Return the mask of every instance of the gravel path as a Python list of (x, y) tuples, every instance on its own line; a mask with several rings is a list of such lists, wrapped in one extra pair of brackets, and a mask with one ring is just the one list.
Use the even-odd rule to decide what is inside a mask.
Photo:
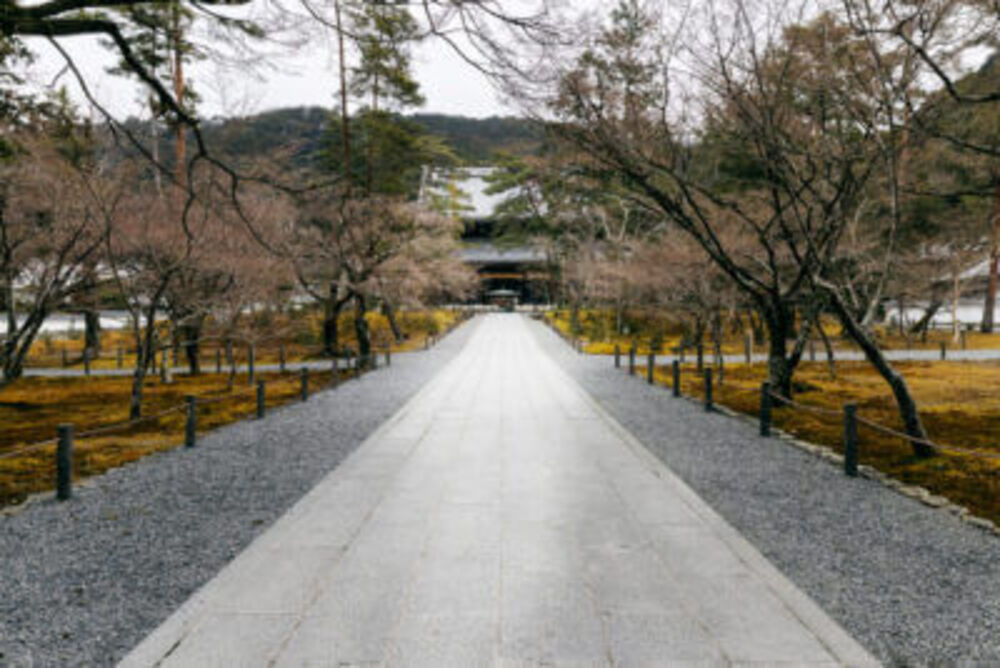
[(112, 665), (350, 453), (461, 349), (477, 322), (461, 326), (428, 353), (394, 356), (392, 366), (300, 403), (274, 411), (265, 421), (238, 423), (203, 436), (196, 450), (179, 449), (154, 455), (79, 485), (72, 500), (62, 505), (48, 499), (36, 501), (18, 513), (0, 519), (0, 666)]
[(613, 415), (836, 620), (885, 663), (899, 665), (955, 664), (1000, 665), (1000, 540), (944, 512), (929, 508), (865, 478), (846, 478), (836, 466), (775, 439), (761, 439), (752, 424), (718, 414), (708, 416), (698, 403), (671, 398), (663, 387), (655, 388), (614, 368), (610, 357), (578, 356), (548, 329), (536, 322), (534, 331), (550, 354)]

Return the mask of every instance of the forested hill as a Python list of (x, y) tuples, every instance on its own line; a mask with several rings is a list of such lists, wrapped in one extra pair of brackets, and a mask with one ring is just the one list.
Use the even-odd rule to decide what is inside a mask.
[[(306, 161), (322, 149), (331, 110), (316, 107), (298, 107), (270, 111), (243, 118), (212, 121), (204, 123), (204, 136), (213, 150), (236, 157), (270, 156), (278, 152), (295, 155), (297, 160)], [(492, 162), (498, 153), (526, 155), (537, 152), (542, 142), (542, 130), (528, 120), (512, 117), (495, 117), (480, 119), (438, 114), (416, 114), (405, 117), (425, 128), (428, 133), (442, 138), (453, 148), (462, 161), (468, 164), (482, 164)]]

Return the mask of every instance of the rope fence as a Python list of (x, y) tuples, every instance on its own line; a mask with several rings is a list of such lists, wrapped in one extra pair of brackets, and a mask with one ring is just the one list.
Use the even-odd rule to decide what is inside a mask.
[[(58, 425), (56, 437), (28, 444), (0, 453), (0, 461), (26, 456), (55, 446), (56, 480), (56, 498), (62, 500), (69, 499), (72, 494), (73, 441), (124, 432), (141, 424), (152, 423), (177, 414), (186, 414), (183, 430), (185, 447), (195, 447), (199, 414), (203, 409), (229, 402), (241, 402), (256, 398), (256, 405), (248, 412), (230, 416), (234, 422), (252, 418), (261, 419), (265, 417), (267, 406), (267, 388), (295, 383), (299, 385), (298, 398), (305, 403), (310, 397), (310, 369), (306, 366), (301, 367), (298, 373), (286, 373), (285, 345), (281, 344), (279, 378), (254, 381), (254, 348), (262, 339), (249, 343), (247, 372), (251, 379), (250, 385), (234, 391), (233, 378), (235, 366), (229, 354), (229, 381), (223, 394), (186, 395), (184, 403), (169, 406), (156, 413), (76, 432), (72, 424)], [(347, 378), (360, 378), (365, 371), (378, 369), (380, 354), (384, 355), (385, 367), (391, 366), (391, 348), (385, 347), (362, 355), (351, 352), (330, 357), (330, 387), (338, 387), (345, 379), (341, 376), (347, 371)], [(424, 342), (424, 349), (429, 349), (472, 316), (470, 312), (462, 312), (458, 318), (437, 334), (428, 334)], [(165, 359), (167, 351), (175, 347), (171, 344), (160, 346), (157, 350)], [(198, 339), (199, 344), (209, 340), (220, 340), (228, 343), (232, 339), (217, 337)], [(305, 348), (317, 354), (326, 353), (325, 347)]]
[[(760, 421), (760, 432), (762, 436), (770, 436), (772, 419), (771, 410), (775, 404), (827, 419), (843, 420), (844, 471), (851, 476), (857, 475), (857, 465), (859, 444), (858, 429), (860, 425), (886, 436), (898, 438), (914, 446), (922, 446), (939, 453), (960, 456), (968, 456), (1000, 461), (1000, 452), (987, 451), (960, 447), (913, 436), (857, 414), (857, 403), (846, 403), (841, 411), (803, 403), (773, 391), (769, 383), (762, 383), (760, 390), (726, 385), (726, 393), (761, 399), (757, 416)], [(722, 386), (722, 373), (725, 367), (719, 363), (716, 368), (720, 375), (713, 380), (713, 368), (705, 359), (704, 366), (697, 364), (696, 371), (703, 383), (702, 394), (706, 411), (714, 409), (714, 388)], [(614, 368), (626, 367), (626, 372), (633, 377), (637, 374), (636, 347), (632, 346), (625, 357), (617, 344), (614, 351)], [(670, 382), (664, 384), (671, 388), (675, 397), (681, 396), (682, 361), (676, 357), (671, 362)], [(656, 366), (656, 355), (649, 352), (646, 363), (646, 381), (653, 385)]]

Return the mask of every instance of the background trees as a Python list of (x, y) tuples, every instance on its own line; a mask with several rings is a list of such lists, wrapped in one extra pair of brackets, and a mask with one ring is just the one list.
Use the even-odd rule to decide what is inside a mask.
[(0, 280), (3, 286), (7, 331), (0, 347), (0, 387), (21, 376), (25, 357), (49, 314), (68, 300), (93, 286), (92, 267), (107, 234), (92, 194), (108, 189), (109, 185), (102, 179), (86, 139), (77, 136), (70, 125), (47, 126), (49, 137), (29, 132), (6, 136), (0, 162)]

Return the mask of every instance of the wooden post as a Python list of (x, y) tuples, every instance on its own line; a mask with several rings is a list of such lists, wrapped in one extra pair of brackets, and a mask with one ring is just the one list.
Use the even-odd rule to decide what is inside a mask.
[(362, 367), (362, 360), (360, 352), (355, 356), (354, 373), (355, 371), (355, 379), (359, 379), (361, 377)]
[(185, 427), (185, 447), (191, 448), (196, 446), (197, 415), (197, 398), (193, 395), (186, 395), (185, 399), (187, 407), (187, 415)]
[(811, 363), (816, 361), (816, 354), (815, 343), (812, 339), (809, 342), (809, 355)]
[(680, 384), (680, 362), (675, 359), (672, 363), (672, 389), (674, 397), (681, 397)]
[(696, 355), (697, 371), (702, 372), (704, 368), (704, 349), (703, 345), (700, 341), (696, 347)]
[(655, 359), (655, 354), (651, 352), (648, 354), (647, 365), (647, 383), (652, 385), (654, 381)]
[(339, 360), (335, 355), (331, 360), (331, 381), (330, 383), (333, 388), (339, 385)]
[(91, 369), (90, 348), (85, 347), (83, 351), (83, 356), (84, 370), (85, 376), (91, 376)]
[(160, 381), (163, 383), (168, 383), (170, 382), (168, 366), (168, 361), (167, 357), (168, 353), (166, 348), (164, 348), (161, 355), (160, 370), (159, 368), (160, 376)]
[(629, 351), (629, 358), (628, 375), (635, 375), (636, 349), (634, 343)]
[(300, 371), (300, 386), (301, 400), (304, 402), (308, 401), (309, 395), (309, 372), (308, 367), (302, 367)]
[(713, 411), (713, 394), (712, 367), (704, 368), (704, 403), (705, 411), (709, 412)]
[(384, 351), (385, 359), (385, 366), (390, 368), (391, 364), (391, 350), (388, 346)]
[(858, 473), (858, 441), (857, 418), (857, 408), (856, 404), (844, 404), (844, 470), (846, 475), (852, 477), (856, 477)]
[(621, 350), (619, 344), (615, 344), (614, 349), (614, 363), (616, 369), (620, 368), (621, 364)]
[(68, 500), (72, 495), (72, 470), (73, 436), (74, 429), (72, 424), (64, 424), (57, 427), (58, 440), (56, 452), (56, 498), (60, 501)]
[(752, 334), (748, 333), (745, 333), (744, 340), (744, 345), (745, 361), (747, 365), (751, 365), (752, 363), (753, 343)]
[(960, 331), (960, 344), (961, 350), (967, 350), (967, 331), (964, 327)]
[(265, 417), (266, 409), (266, 382), (262, 380), (257, 382), (256, 401), (256, 415), (257, 419), (262, 419)]
[(940, 357), (941, 361), (946, 360), (946, 356), (947, 346), (945, 342), (941, 342), (940, 345)]
[(284, 374), (286, 371), (286, 348), (284, 343), (282, 342), (279, 347), (279, 367), (280, 373)]
[(768, 381), (761, 384), (760, 405), (760, 435), (764, 437), (769, 437), (771, 432), (771, 412), (772, 406), (771, 385)]

